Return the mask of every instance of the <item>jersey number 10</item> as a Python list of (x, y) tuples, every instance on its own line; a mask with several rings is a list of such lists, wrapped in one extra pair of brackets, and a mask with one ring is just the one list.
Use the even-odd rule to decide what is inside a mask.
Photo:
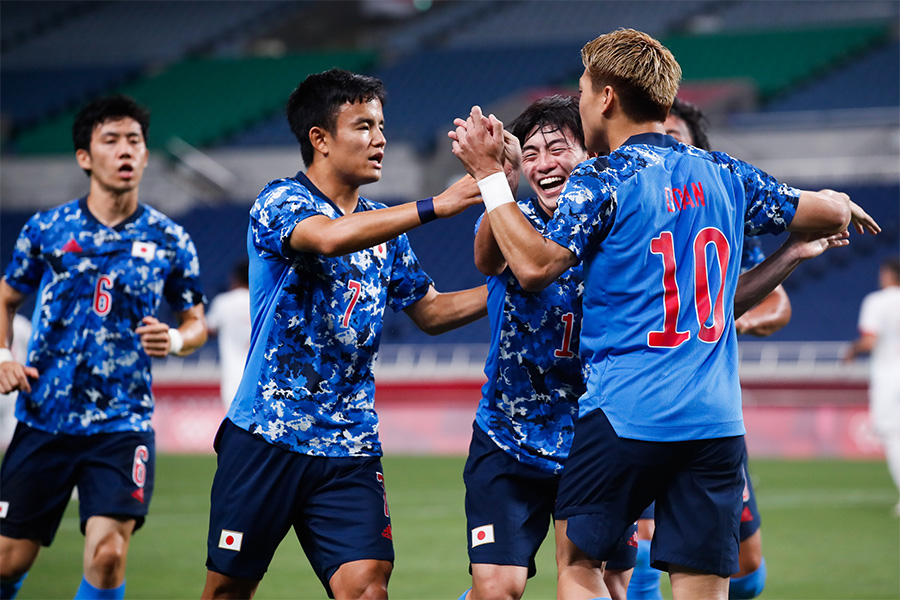
[[(710, 227), (702, 230), (696, 235), (693, 245), (694, 265), (694, 299), (697, 319), (699, 327), (698, 337), (702, 342), (713, 343), (718, 341), (725, 329), (724, 292), (725, 288), (725, 278), (730, 252), (729, 242), (719, 229)], [(649, 347), (672, 348), (679, 346), (691, 337), (690, 331), (678, 331), (677, 322), (680, 311), (681, 302), (676, 275), (677, 267), (672, 232), (664, 231), (658, 237), (651, 240), (650, 249), (652, 253), (660, 255), (664, 266), (663, 282), (664, 292), (664, 325), (662, 331), (652, 331), (648, 333), (647, 340)], [(706, 248), (711, 243), (714, 247), (720, 272), (720, 285), (713, 304), (710, 292), (708, 267), (706, 257)], [(712, 314), (712, 325), (705, 325)]]

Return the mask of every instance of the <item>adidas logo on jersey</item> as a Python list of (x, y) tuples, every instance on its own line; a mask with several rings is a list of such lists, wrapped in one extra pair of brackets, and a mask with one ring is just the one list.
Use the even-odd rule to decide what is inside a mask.
[(82, 252), (82, 249), (78, 243), (73, 236), (62, 248), (62, 252), (66, 253), (69, 252), (74, 252), (78, 253)]

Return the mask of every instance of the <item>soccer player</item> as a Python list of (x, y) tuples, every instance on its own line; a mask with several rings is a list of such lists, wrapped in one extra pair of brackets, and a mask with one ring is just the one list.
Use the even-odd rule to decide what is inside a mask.
[(329, 595), (338, 598), (385, 598), (393, 561), (392, 530), (384, 484), (372, 372), (386, 307), (405, 311), (420, 329), (435, 335), (486, 315), (487, 286), (451, 293), (438, 293), (410, 247), (405, 231), (438, 217), (450, 217), (479, 202), (477, 185), (467, 176), (436, 197), (389, 208), (358, 195), (360, 186), (380, 180), (384, 151), (383, 84), (374, 78), (335, 69), (307, 77), (292, 93), (287, 104), (288, 121), (299, 142), (306, 173), (268, 183), (253, 205), (248, 233), (252, 319), (251, 350), (239, 389), (217, 436), (218, 467), (212, 487), (205, 597), (248, 597), (253, 594), (282, 538), (293, 527), (309, 560)]
[[(482, 218), (477, 226), (475, 245), (476, 266), (488, 276), (488, 311), (492, 329), (491, 344), (485, 368), (486, 381), (476, 415), (472, 440), (464, 474), (472, 583), (468, 599), (521, 598), (528, 579), (536, 573), (535, 557), (553, 516), (558, 482), (571, 443), (578, 398), (585, 390), (579, 352), (582, 276), (580, 264), (574, 266), (539, 293), (526, 292), (508, 268), (491, 231), (490, 219)], [(521, 170), (535, 196), (519, 202), (519, 208), (539, 232), (556, 210), (558, 197), (572, 170), (587, 158), (576, 97), (552, 96), (537, 100), (511, 123), (509, 130), (521, 146)], [(605, 579), (615, 598), (624, 598), (636, 550), (635, 531), (626, 533), (615, 557), (606, 565)], [(603, 564), (595, 560), (596, 577), (604, 577)], [(518, 183), (518, 169), (513, 180)]]
[[(651, 552), (654, 564), (670, 572), (674, 598), (726, 598), (729, 577), (737, 568), (743, 438), (733, 307), (740, 260), (732, 250), (742, 245), (744, 230), (752, 234), (785, 230), (841, 232), (852, 220), (862, 226), (846, 195), (831, 191), (801, 191), (783, 185), (749, 165), (720, 153), (708, 153), (666, 137), (663, 123), (677, 91), (681, 70), (671, 53), (650, 36), (633, 30), (618, 30), (589, 42), (582, 50), (585, 71), (580, 80), (580, 109), (587, 151), (610, 155), (584, 162), (569, 178), (555, 214), (541, 235), (515, 206), (501, 169), (502, 123), (474, 106), (467, 121), (456, 120), (453, 149), (479, 184), (494, 236), (513, 273), (526, 290), (539, 291), (581, 260), (585, 275), (581, 351), (588, 374), (587, 391), (580, 401), (573, 443), (560, 483), (556, 515), (576, 558), (579, 552), (599, 561), (609, 558), (626, 530), (651, 501), (657, 500), (657, 532)], [(594, 577), (594, 568), (575, 558), (559, 572), (559, 598), (609, 597), (605, 585)]]
[[(861, 306), (858, 323), (859, 337), (851, 345), (845, 358), (849, 361), (862, 354), (871, 354), (869, 395), (870, 399), (870, 417), (874, 428), (883, 444), (889, 469), (896, 486), (900, 489), (900, 378), (897, 374), (900, 369), (900, 259), (888, 258), (882, 264), (879, 271), (879, 290), (871, 293), (865, 297)], [(900, 504), (896, 504), (895, 514), (900, 515)]]
[[(150, 113), (125, 96), (110, 96), (91, 102), (76, 115), (73, 128), (76, 162), (91, 178), (88, 195), (32, 217), (22, 230), (0, 286), (0, 344), (10, 343), (12, 317), (28, 295), (39, 291), (27, 363), (14, 362), (7, 347), (0, 348), (0, 392), (19, 391), (16, 413), (19, 423), (0, 470), (0, 597), (13, 598), (43, 546), (50, 546), (74, 487), (78, 486), (81, 529), (85, 539), (83, 579), (75, 598), (120, 598), (124, 597), (126, 558), (132, 535), (144, 522), (154, 487), (155, 447), (152, 427), (151, 357), (188, 354), (207, 340), (197, 254), (190, 236), (176, 222), (138, 200), (138, 187), (148, 160), (146, 141)], [(164, 297), (179, 323), (177, 329), (159, 321), (156, 315)]]
[(230, 289), (218, 295), (212, 300), (207, 316), (208, 334), (217, 337), (220, 367), (220, 396), (226, 412), (234, 397), (238, 387), (249, 350), (251, 330), (250, 313), (250, 299), (247, 260), (242, 260), (233, 266), (230, 276)]

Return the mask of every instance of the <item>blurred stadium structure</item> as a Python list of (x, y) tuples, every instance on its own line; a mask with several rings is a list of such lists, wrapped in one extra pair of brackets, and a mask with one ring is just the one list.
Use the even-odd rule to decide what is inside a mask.
[[(860, 300), (875, 287), (878, 264), (900, 245), (900, 4), (895, 0), (645, 0), (641, 1), (471, 0), (38, 1), (4, 0), (0, 6), (0, 139), (0, 264), (7, 265), (17, 232), (32, 213), (86, 193), (86, 179), (73, 160), (70, 127), (74, 113), (90, 96), (117, 91), (129, 94), (152, 108), (151, 164), (144, 176), (141, 198), (179, 220), (198, 245), (205, 287), (210, 298), (225, 288), (230, 266), (244, 254), (248, 208), (265, 182), (303, 169), (299, 153), (282, 112), (287, 95), (306, 74), (338, 66), (379, 76), (387, 85), (386, 130), (389, 147), (382, 181), (362, 190), (367, 196), (393, 204), (435, 194), (462, 172), (445, 138), (452, 121), (477, 103), (507, 121), (535, 98), (548, 93), (574, 93), (582, 69), (579, 51), (585, 41), (617, 27), (636, 27), (659, 37), (675, 54), (685, 71), (681, 95), (706, 110), (714, 147), (752, 162), (788, 183), (805, 188), (831, 187), (849, 192), (885, 229), (879, 237), (854, 236), (850, 245), (801, 266), (786, 283), (794, 309), (792, 324), (766, 341), (743, 340), (741, 366), (748, 408), (796, 405), (814, 415), (796, 426), (829, 437), (832, 418), (846, 431), (857, 426), (865, 402), (866, 366), (840, 364), (842, 344), (853, 337)], [(461, 382), (469, 423), (489, 334), (484, 322), (435, 338), (426, 338), (402, 315), (388, 314), (378, 370), (381, 398), (418, 382), (430, 387), (427, 396), (448, 382)], [(409, 233), (412, 244), (442, 291), (483, 283), (472, 262), (473, 209), (454, 219), (433, 223)], [(201, 412), (215, 413), (216, 348), (213, 342), (189, 359), (160, 362), (154, 372), (160, 391), (160, 418), (165, 418), (168, 386), (177, 398), (193, 394)], [(784, 240), (764, 239), (768, 251)]]

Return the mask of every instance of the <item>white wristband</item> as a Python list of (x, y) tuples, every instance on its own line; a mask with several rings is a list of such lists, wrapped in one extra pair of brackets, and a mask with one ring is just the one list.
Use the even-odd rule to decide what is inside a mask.
[(7, 362), (14, 362), (15, 360), (11, 351), (7, 348), (0, 348), (0, 364)]
[(170, 343), (169, 354), (176, 354), (182, 350), (184, 342), (183, 343), (183, 338), (179, 330), (174, 328), (169, 328), (168, 333), (170, 339)]
[(496, 172), (476, 182), (480, 190), (485, 208), (488, 213), (501, 205), (515, 202), (504, 172)]

